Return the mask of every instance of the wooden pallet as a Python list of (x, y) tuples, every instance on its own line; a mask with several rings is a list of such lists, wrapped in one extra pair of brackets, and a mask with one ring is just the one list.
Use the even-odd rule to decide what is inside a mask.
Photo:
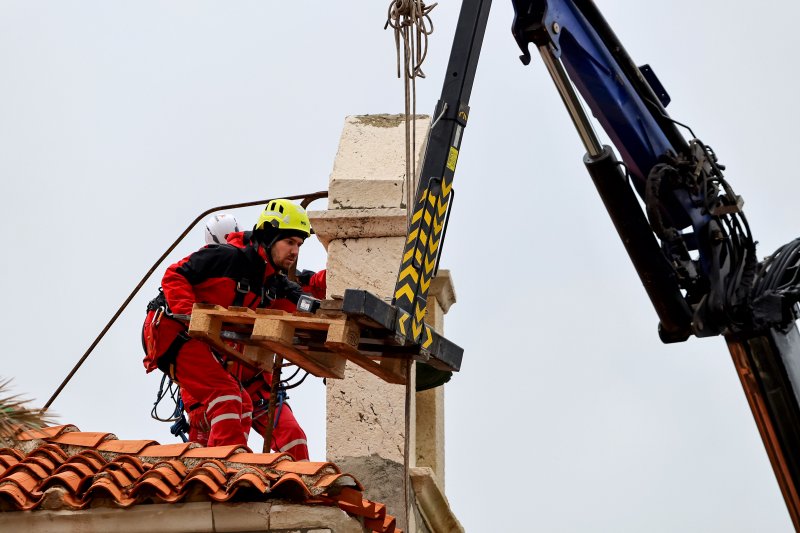
[[(195, 304), (193, 308), (188, 332), (190, 336), (203, 340), (219, 352), (239, 359), (252, 366), (270, 371), (276, 353), (315, 376), (340, 379), (344, 377), (345, 363), (349, 360), (390, 383), (405, 384), (405, 368), (410, 357), (407, 351), (389, 349), (388, 345), (367, 337), (362, 338), (362, 329), (358, 322), (337, 311), (327, 310), (317, 314), (299, 313), (262, 309), (254, 311), (248, 308)], [(231, 342), (241, 343), (245, 348), (241, 352), (231, 347)], [(370, 348), (365, 351), (358, 349), (363, 345)]]

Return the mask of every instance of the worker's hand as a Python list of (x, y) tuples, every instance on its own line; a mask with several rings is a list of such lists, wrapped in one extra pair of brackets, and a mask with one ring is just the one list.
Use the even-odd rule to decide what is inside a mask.
[(295, 304), (302, 294), (302, 290), (301, 285), (290, 280), (284, 274), (277, 274), (274, 280), (271, 288), (275, 298), (284, 298)]
[(296, 276), (297, 281), (300, 285), (305, 286), (309, 285), (312, 277), (316, 273), (313, 271), (305, 269), (301, 271), (297, 271)]

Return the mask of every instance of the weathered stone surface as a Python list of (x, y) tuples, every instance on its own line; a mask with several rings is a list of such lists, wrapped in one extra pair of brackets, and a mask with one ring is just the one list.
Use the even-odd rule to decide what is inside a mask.
[(316, 506), (289, 504), (282, 504), (274, 503), (271, 508), (270, 515), (269, 531), (284, 530), (290, 531), (294, 529), (309, 533), (316, 530), (329, 531), (333, 533), (364, 533), (365, 530), (358, 520), (350, 516), (338, 507)]
[(256, 502), (248, 502), (246, 503), (224, 504), (212, 503), (212, 512), (214, 520), (215, 531), (222, 533), (231, 532), (238, 532), (243, 530), (266, 531), (270, 529), (270, 519), (271, 503)]
[(341, 459), (346, 457), (375, 456), (402, 464), (405, 423), (404, 411), (405, 395), (405, 387), (401, 385), (391, 385), (358, 367), (348, 364), (345, 373), (345, 380), (329, 380), (327, 390), (328, 417), (327, 432), (327, 459), (338, 464)]
[(332, 240), (328, 247), (328, 263), (327, 283), (329, 295), (343, 295), (345, 289), (350, 288), (364, 289), (383, 297), (389, 297), (393, 294), (397, 273), (405, 239), (401, 237), (393, 237)]
[[(330, 180), (329, 195), (329, 209), (357, 207), (382, 207), (384, 203), (396, 201), (397, 195), (393, 190), (397, 181), (403, 182), (406, 170), (405, 157), (405, 141), (406, 137), (404, 117), (400, 115), (364, 115), (346, 117)], [(418, 162), (421, 158), (430, 121), (429, 116), (417, 115), (414, 123), (416, 127), (416, 156)], [(373, 184), (365, 184), (366, 188), (362, 190), (353, 190), (354, 184), (336, 183), (342, 180), (351, 182), (355, 180), (370, 180)], [(385, 207), (402, 207), (404, 192), (400, 186), (400, 204), (390, 203)], [(374, 182), (391, 182), (389, 187)]]
[(455, 533), (463, 532), (464, 528), (452, 512), (448, 501), (441, 487), (437, 484), (437, 480), (429, 468), (419, 467), (410, 468), (410, 475), (416, 501), (426, 524), (430, 526), (431, 531), (445, 531)]
[(405, 236), (407, 227), (406, 209), (394, 208), (381, 209), (357, 209), (318, 211), (308, 212), (311, 224), (319, 241), (327, 249), (331, 240), (342, 239), (387, 237)]
[(430, 468), (436, 476), (437, 482), (444, 490), (445, 472), (445, 442), (444, 419), (444, 386), (416, 393), (416, 465)]
[[(427, 467), (431, 469), (439, 486), (444, 490), (445, 473), (444, 386), (416, 393), (416, 466)], [(433, 327), (439, 334), (444, 334), (444, 315), (455, 300), (455, 292), (449, 270), (440, 270), (432, 282), (429, 293), (428, 306), (425, 321)]]
[(45, 510), (33, 512), (0, 512), (0, 531), (17, 532), (60, 532), (103, 533), (114, 531), (137, 533), (149, 533), (156, 532), (179, 533), (192, 531), (203, 532), (213, 532), (213, 521), (210, 501), (178, 504), (159, 504), (135, 506), (129, 509), (107, 508), (99, 508), (76, 511), (55, 511)]
[[(456, 295), (450, 271), (445, 269), (441, 269), (437, 273), (436, 277), (432, 280), (429, 290), (429, 295), (435, 297), (442, 309), (443, 313), (447, 313), (449, 309), (456, 301)], [(443, 327), (443, 321), (432, 325), (441, 333), (438, 328)]]
[(333, 179), (329, 185), (329, 196), (332, 209), (390, 208), (405, 208), (406, 196), (403, 178), (397, 179), (384, 179), (371, 181), (360, 179)]

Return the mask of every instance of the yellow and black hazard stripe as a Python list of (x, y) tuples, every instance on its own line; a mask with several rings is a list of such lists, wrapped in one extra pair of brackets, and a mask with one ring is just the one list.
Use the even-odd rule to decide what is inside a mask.
[(451, 145), (443, 178), (439, 179), (433, 178), (428, 180), (426, 188), (419, 193), (411, 220), (400, 267), (394, 295), (395, 305), (407, 313), (398, 313), (397, 331), (415, 342), (419, 342), (423, 332), (424, 319), (427, 309), (427, 294), (438, 263), (440, 247), (446, 228), (447, 213), (452, 195), (452, 185), (455, 167), (458, 156), (458, 148)]

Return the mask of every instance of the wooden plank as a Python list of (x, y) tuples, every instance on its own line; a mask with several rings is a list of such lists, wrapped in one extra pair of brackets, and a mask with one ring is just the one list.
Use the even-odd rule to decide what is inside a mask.
[(291, 324), (296, 328), (315, 330), (322, 331), (326, 331), (334, 319), (328, 318), (321, 318), (314, 315), (304, 314), (302, 315), (290, 315), (280, 318), (284, 321)]
[(395, 368), (385, 366), (380, 362), (376, 362), (363, 355), (358, 349), (360, 334), (359, 325), (353, 320), (331, 322), (325, 344), (326, 347), (343, 355), (355, 364), (376, 375), (387, 382), (395, 384), (406, 384), (405, 372), (397, 372)]
[(225, 342), (220, 337), (222, 321), (215, 317), (200, 313), (196, 314), (193, 313), (189, 326), (188, 333), (191, 337), (204, 340), (218, 351), (224, 354), (239, 358), (241, 355), (238, 351), (233, 349)]
[(254, 367), (267, 372), (272, 372), (274, 365), (274, 359), (275, 355), (273, 351), (268, 350), (260, 346), (252, 345), (245, 345), (244, 349), (239, 358), (246, 363)]
[(280, 316), (289, 315), (289, 313), (283, 310), (260, 308), (256, 310), (256, 314), (261, 315), (267, 315)]
[(194, 303), (193, 305), (193, 309), (212, 310), (224, 310), (226, 309), (222, 306), (214, 304), (198, 303)]
[(330, 323), (325, 344), (327, 348), (333, 345), (338, 346), (343, 344), (348, 346), (357, 350), (360, 339), (360, 329), (357, 323), (352, 320), (338, 320)]
[(311, 360), (327, 369), (332, 374), (329, 376), (325, 376), (339, 379), (344, 379), (346, 363), (347, 359), (341, 354), (335, 352), (325, 353), (301, 351), (307, 359)]
[(382, 373), (375, 372), (378, 376), (387, 375), (398, 375), (402, 376), (402, 383), (405, 384), (406, 365), (410, 363), (410, 359), (399, 359), (394, 358), (390, 359), (383, 359), (378, 362)]
[(250, 324), (257, 316), (255, 312), (248, 308), (242, 307), (234, 307), (227, 309), (218, 305), (198, 304), (194, 304), (192, 312), (192, 316), (199, 315), (218, 317), (224, 319), (224, 322), (240, 324)]
[[(345, 376), (343, 371), (338, 371), (337, 367), (342, 365), (331, 364), (329, 361), (318, 361), (317, 358), (309, 358), (306, 353), (299, 350), (292, 345), (269, 340), (264, 340), (260, 343), (265, 347), (271, 350), (312, 374), (319, 377), (342, 379)], [(333, 357), (337, 354), (331, 354)]]
[(294, 327), (280, 317), (266, 315), (258, 317), (254, 322), (250, 339), (258, 341), (268, 341), (291, 344), (294, 336)]
[(255, 321), (251, 338), (261, 345), (274, 351), (300, 367), (319, 377), (343, 378), (345, 359), (335, 353), (326, 358), (311, 356), (293, 346), (294, 326), (282, 316), (280, 317), (265, 315)]

